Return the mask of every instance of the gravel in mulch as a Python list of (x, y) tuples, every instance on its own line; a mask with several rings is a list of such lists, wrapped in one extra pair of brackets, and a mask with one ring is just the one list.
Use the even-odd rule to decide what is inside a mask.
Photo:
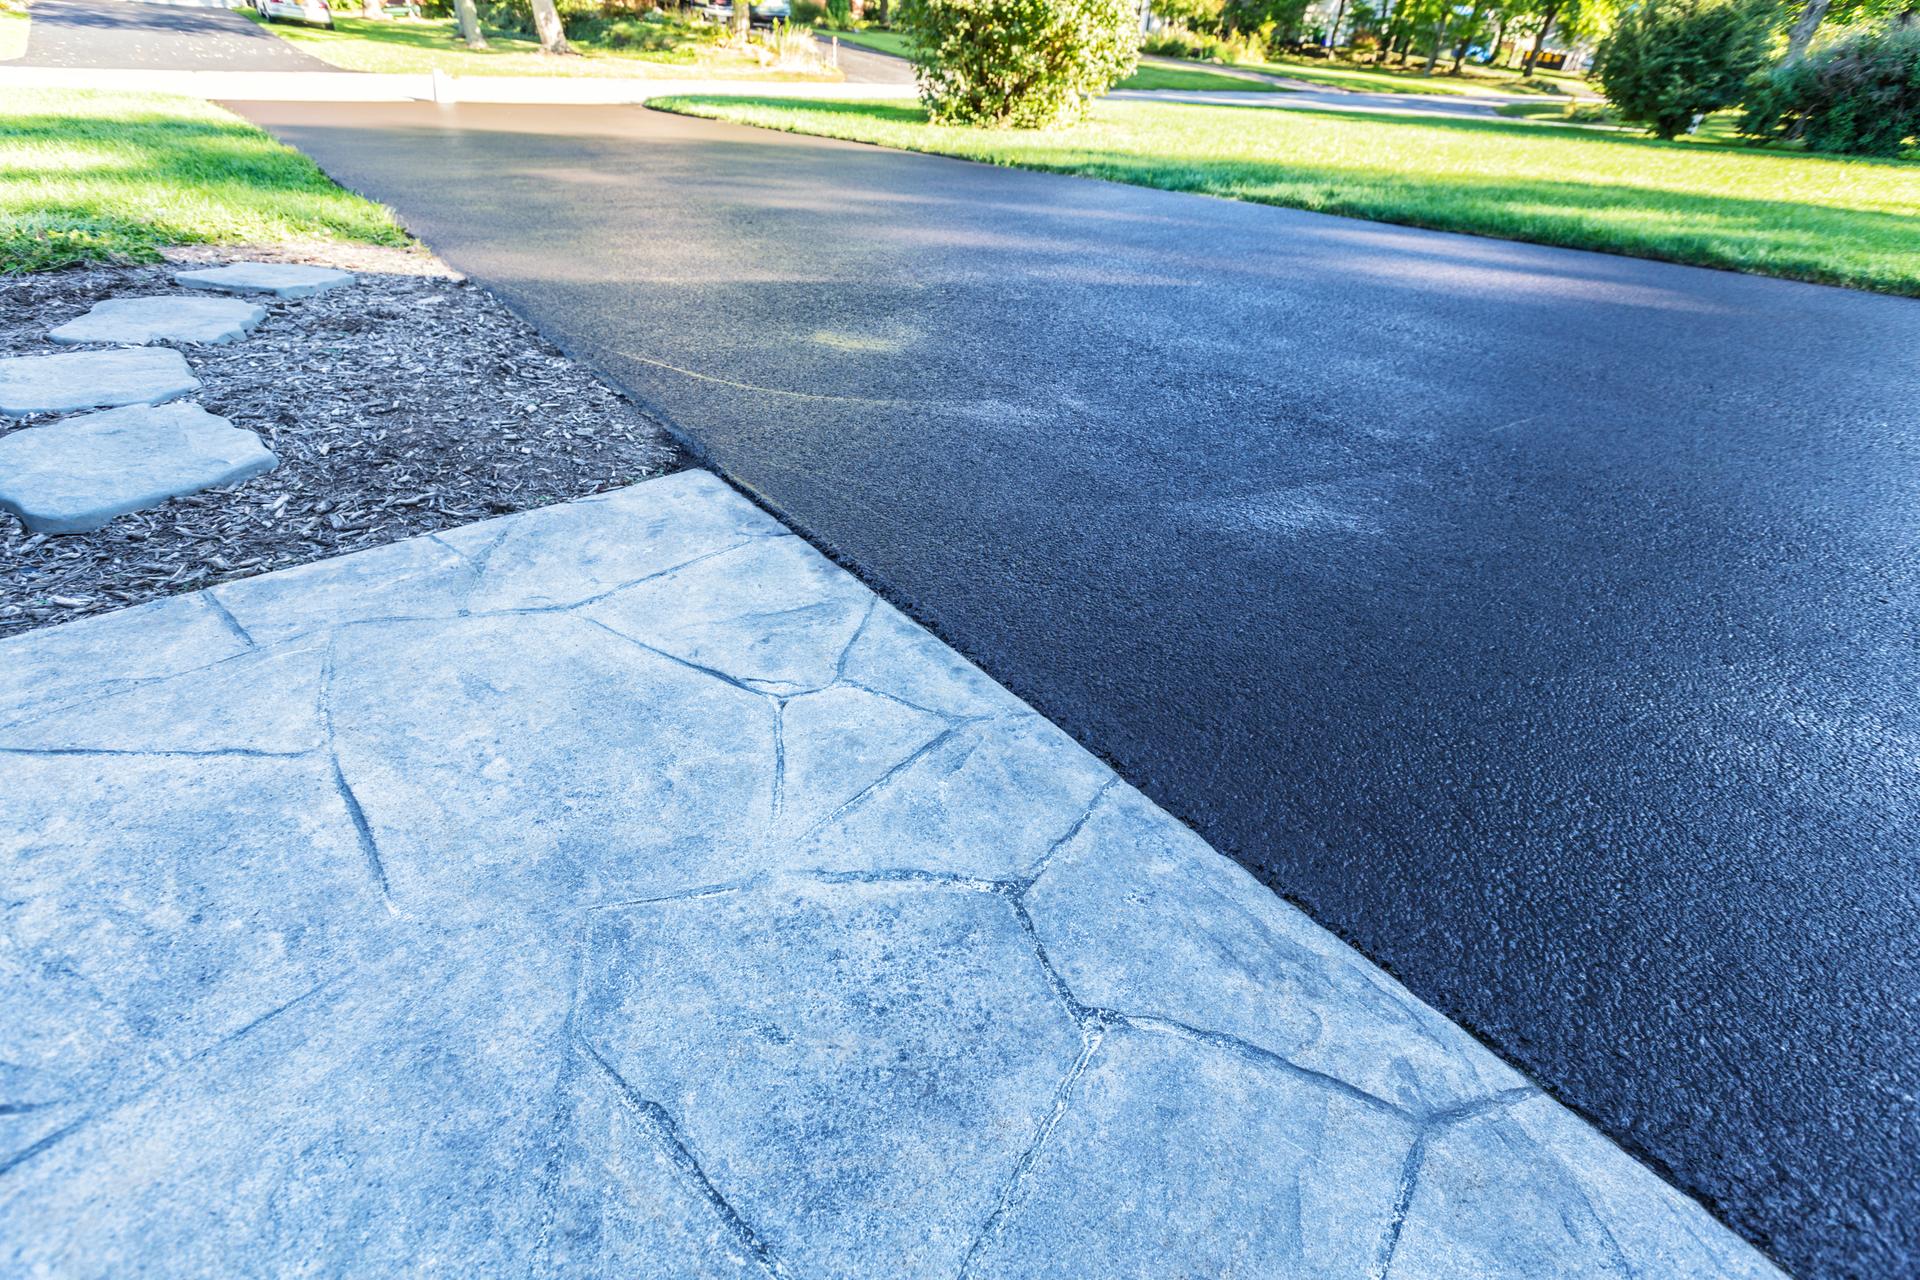
[[(259, 434), (281, 459), (277, 470), (230, 488), (211, 490), (118, 518), (92, 534), (32, 535), (11, 514), (0, 512), (0, 636), (507, 513), (608, 490), (682, 468), (688, 462), (658, 423), (546, 341), (480, 288), (458, 278), (424, 251), (330, 246), (180, 251), (174, 265), (79, 268), (0, 280), (0, 356), (32, 355), (79, 349), (50, 344), (44, 334), (102, 299), (174, 292), (173, 266), (245, 260), (310, 261), (359, 271), (357, 283), (307, 300), (265, 303), (269, 316), (248, 338), (224, 346), (180, 346), (203, 385), (192, 401)], [(0, 435), (53, 419), (0, 420)]]

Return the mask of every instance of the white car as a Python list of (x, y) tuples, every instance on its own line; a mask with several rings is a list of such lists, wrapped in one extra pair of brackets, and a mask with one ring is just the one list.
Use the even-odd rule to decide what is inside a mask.
[(329, 28), (333, 27), (333, 15), (325, 0), (253, 0), (253, 7), (266, 21), (283, 20), (293, 20)]

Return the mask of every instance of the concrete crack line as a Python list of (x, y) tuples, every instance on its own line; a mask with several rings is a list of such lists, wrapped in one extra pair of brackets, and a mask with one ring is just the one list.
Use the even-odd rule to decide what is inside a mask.
[(1091, 820), (1108, 795), (1119, 785), (1121, 779), (1116, 775), (1111, 777), (1101, 786), (1066, 832), (1056, 839), (1033, 865), (1028, 874), (1022, 879), (1020, 892), (1024, 895), (1044, 874), (1059, 851), (1074, 840)]
[(871, 870), (844, 870), (812, 869), (795, 873), (799, 877), (830, 885), (857, 884), (912, 886), (940, 888), (1008, 897), (1015, 889), (1015, 882), (968, 877), (952, 873), (915, 868), (894, 868)]
[(203, 599), (214, 611), (228, 629), (249, 648), (256, 647), (256, 641), (219, 598), (215, 590), (209, 589), (203, 594)]
[(1074, 1090), (1105, 1036), (1105, 1028), (1097, 1023), (1081, 1025), (1082, 1048), (1057, 1087), (1050, 1112), (1043, 1121), (1033, 1140), (1017, 1162), (1003, 1185), (995, 1206), (967, 1251), (958, 1273), (959, 1280), (966, 1280), (980, 1252), (996, 1233), (1007, 1215), (1014, 1206), (1032, 1168), (1037, 1162), (1051, 1136), (1069, 1108)]
[(597, 1067), (656, 1144), (697, 1193), (706, 1201), (732, 1239), (753, 1258), (768, 1275), (783, 1280), (788, 1274), (771, 1251), (713, 1183), (687, 1145), (672, 1117), (658, 1104), (642, 1096), (585, 1038), (576, 1037), (574, 1043)]
[(847, 800), (795, 837), (789, 844), (801, 844), (829, 826), (864, 805), (906, 771), (952, 740), (967, 727), (980, 722), (980, 718), (967, 718), (956, 722), (940, 732), (863, 787)]
[(0, 754), (26, 756), (185, 758), (189, 759), (212, 758), (298, 759), (316, 754), (319, 748), (310, 748), (299, 751), (273, 751), (251, 748), (166, 749), (0, 746)]
[(666, 894), (588, 904), (579, 909), (589, 912), (608, 911), (734, 895), (758, 888), (770, 882), (771, 877), (764, 872), (730, 881), (716, 882)]
[(1403, 1164), (1395, 1196), (1370, 1280), (1384, 1280), (1391, 1268), (1414, 1192), (1416, 1183), (1425, 1159), (1426, 1146), (1431, 1130), (1423, 1128), (1414, 1138)]
[(113, 1096), (0, 1163), (1, 1177), (55, 1146), (102, 1114), (109, 1114), (138, 1100), (178, 1073), (238, 1042), (282, 1015), (357, 972), (357, 968), (320, 982), (265, 1012), (173, 1065), (162, 1068), (132, 1088)]
[(336, 790), (355, 829), (360, 847), (382, 902), (389, 914), (397, 918), (400, 914), (392, 898), (390, 880), (373, 831), (357, 796), (345, 775), (339, 755), (333, 710), (336, 670), (337, 645), (330, 639), (324, 663), (321, 686), (320, 705), (327, 753)]
[(1337, 1076), (1298, 1064), (1281, 1055), (1228, 1033), (1204, 1030), (1178, 1020), (1155, 1015), (1130, 1014), (1111, 1009), (1095, 1009), (1099, 1013), (1144, 1032), (1168, 1035), (1224, 1049), (1250, 1061), (1282, 1071), (1315, 1086), (1339, 1094), (1373, 1110), (1384, 1112), (1413, 1125), (1423, 1124), (1423, 1118), (1402, 1106), (1364, 1090)]
[(626, 643), (658, 657), (715, 679), (756, 696), (777, 700), (776, 695), (753, 687), (739, 679), (717, 669), (678, 656), (657, 648), (594, 618), (579, 616), (578, 620), (604, 631)]

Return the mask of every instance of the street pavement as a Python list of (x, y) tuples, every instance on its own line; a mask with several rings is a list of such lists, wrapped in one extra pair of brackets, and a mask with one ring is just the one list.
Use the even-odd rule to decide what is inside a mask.
[(496, 1276), (1101, 1280), (1156, 1276), (1531, 1280), (1544, 1275), (1779, 1280), (1779, 1273), (1691, 1202), (1112, 775), (1104, 765), (709, 473), (692, 470), (620, 491), (393, 544), (10, 639), (0, 652), (0, 863), (9, 893), (0, 971), (0, 1273), (10, 1276)]
[(1206, 836), (1804, 1276), (1907, 1275), (1920, 1268), (1920, 1014), (1916, 650), (1920, 306), (1902, 299), (1354, 221), (616, 109), (280, 105), (241, 108), (398, 213), (435, 248), (660, 412), (708, 459)]
[(25, 54), (10, 66), (209, 71), (330, 71), (334, 68), (260, 27), (240, 13), (221, 8), (134, 3), (129, 0), (35, 0)]

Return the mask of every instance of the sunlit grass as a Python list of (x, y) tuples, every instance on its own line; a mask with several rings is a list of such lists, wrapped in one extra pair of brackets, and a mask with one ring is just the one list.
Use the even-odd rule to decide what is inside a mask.
[(14, 9), (0, 3), (0, 62), (12, 61), (24, 55), (26, 48), (30, 26), (30, 16), (24, 8)]
[(471, 50), (459, 39), (452, 19), (368, 20), (336, 15), (334, 30), (279, 23), (267, 24), (275, 33), (330, 64), (346, 70), (375, 73), (414, 74), (439, 71), (449, 75), (674, 78), (752, 78), (776, 80), (834, 80), (840, 76), (824, 69), (811, 72), (765, 65), (754, 55), (713, 42), (720, 32), (659, 22), (653, 47), (618, 47), (596, 42), (594, 31), (585, 28), (569, 34), (576, 51), (572, 56), (548, 55), (534, 38), (488, 29), (488, 49)]
[[(1212, 92), (1220, 91), (1249, 92), (1283, 91), (1279, 87), (1251, 77), (1230, 75), (1198, 65), (1187, 66), (1161, 61), (1143, 61), (1134, 75), (1116, 84), (1114, 89), (1140, 91), (1169, 90)], [(822, 38), (836, 38), (843, 44), (901, 57), (910, 57), (909, 42), (905, 36), (893, 31), (867, 30), (822, 32)]]
[(684, 98), (655, 103), (683, 112), (985, 161), (1435, 228), (1920, 295), (1920, 164), (1835, 160), (1788, 152), (1655, 141), (1633, 135), (1510, 121), (1368, 115), (1119, 100), (1097, 102), (1084, 122), (1067, 130), (1022, 132), (932, 126), (919, 108), (899, 104)]
[(384, 208), (336, 187), (312, 162), (223, 110), (199, 100), (158, 95), (26, 90), (0, 91), (0, 274), (44, 270), (89, 260), (152, 261), (162, 245), (198, 242), (267, 243), (292, 237), (397, 244), (406, 239)]

